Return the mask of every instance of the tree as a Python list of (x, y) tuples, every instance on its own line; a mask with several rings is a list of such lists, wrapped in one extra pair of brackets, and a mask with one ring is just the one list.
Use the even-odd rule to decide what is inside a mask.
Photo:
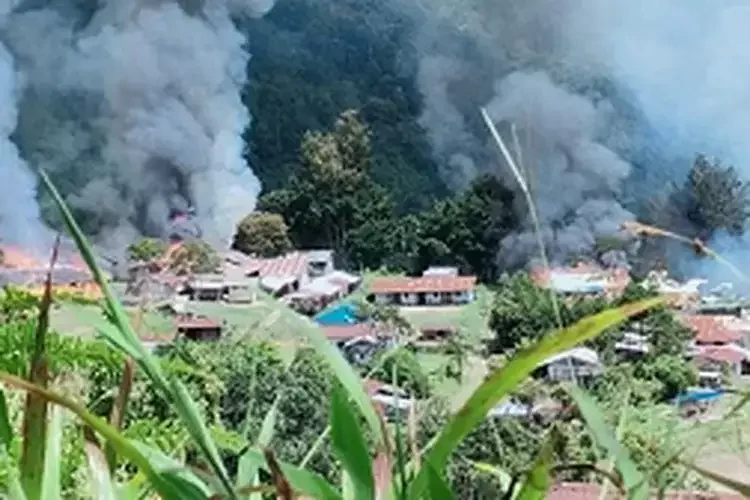
[(160, 257), (167, 251), (167, 243), (161, 239), (153, 238), (143, 238), (127, 246), (127, 256), (129, 261), (134, 262), (147, 262)]
[(288, 228), (283, 218), (280, 214), (264, 212), (253, 212), (240, 221), (234, 239), (232, 247), (237, 250), (247, 254), (265, 257), (274, 257), (289, 251), (292, 247), (288, 232)]
[(415, 253), (414, 272), (420, 272), (430, 265), (456, 265), (464, 272), (476, 274), (483, 280), (492, 281), (498, 277), (498, 255), (500, 242), (518, 224), (512, 208), (513, 194), (493, 175), (483, 175), (474, 180), (467, 190), (453, 198), (439, 201), (419, 216), (419, 237)]
[[(497, 290), (489, 318), (489, 325), (495, 333), (495, 337), (490, 343), (489, 348), (492, 353), (500, 353), (518, 346), (523, 341), (535, 341), (545, 333), (560, 326), (557, 321), (553, 299), (549, 291), (536, 286), (526, 273), (520, 272), (501, 282)], [(557, 305), (562, 326), (567, 326), (587, 316), (602, 311), (607, 305), (606, 300), (599, 298), (568, 301), (556, 296)]]
[(718, 159), (710, 160), (705, 155), (697, 155), (680, 194), (683, 200), (686, 217), (696, 228), (700, 235), (709, 237), (719, 230), (724, 230), (733, 235), (741, 235), (745, 232), (747, 220), (750, 216), (750, 185), (742, 180), (733, 166), (723, 167)]
[(176, 270), (179, 274), (196, 273), (209, 273), (216, 272), (221, 264), (221, 258), (215, 249), (207, 243), (199, 240), (183, 242), (179, 248), (172, 253), (170, 267)]
[(261, 197), (258, 209), (281, 214), (289, 228), (289, 234), (295, 246), (303, 248), (332, 248), (343, 263), (351, 267), (378, 267), (388, 253), (389, 240), (388, 225), (394, 221), (393, 204), (386, 192), (371, 179), (370, 130), (360, 121), (357, 111), (349, 110), (342, 113), (335, 122), (333, 131), (325, 133), (311, 132), (305, 134), (301, 148), (300, 167), (285, 189), (271, 192)]

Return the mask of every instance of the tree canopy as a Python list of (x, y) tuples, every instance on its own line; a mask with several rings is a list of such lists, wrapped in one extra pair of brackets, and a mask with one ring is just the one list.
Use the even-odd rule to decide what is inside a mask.
[(232, 246), (236, 250), (252, 255), (264, 257), (273, 257), (289, 251), (292, 247), (288, 228), (282, 216), (278, 214), (263, 212), (253, 212), (241, 220), (237, 229)]

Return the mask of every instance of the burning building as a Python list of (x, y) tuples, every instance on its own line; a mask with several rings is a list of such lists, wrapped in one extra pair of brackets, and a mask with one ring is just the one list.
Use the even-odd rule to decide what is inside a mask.
[[(49, 262), (42, 259), (32, 252), (17, 247), (5, 245), (0, 247), (2, 258), (0, 262), (0, 287), (14, 287), (26, 290), (36, 295), (43, 293), (49, 269)], [(54, 292), (82, 296), (93, 299), (101, 298), (101, 290), (84, 262), (76, 252), (65, 248), (60, 250), (59, 256), (51, 275)]]

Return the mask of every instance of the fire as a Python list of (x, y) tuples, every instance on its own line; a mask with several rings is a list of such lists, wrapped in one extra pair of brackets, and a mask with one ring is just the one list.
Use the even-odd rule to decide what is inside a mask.
[(2, 255), (2, 266), (5, 267), (15, 269), (36, 269), (44, 266), (42, 262), (36, 258), (26, 253), (20, 248), (12, 246), (0, 246), (0, 252)]

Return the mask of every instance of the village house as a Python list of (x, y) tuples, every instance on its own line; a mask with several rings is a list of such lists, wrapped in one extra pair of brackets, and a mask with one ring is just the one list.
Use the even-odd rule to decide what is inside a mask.
[(593, 264), (579, 263), (572, 267), (547, 269), (543, 267), (536, 267), (531, 270), (530, 277), (533, 283), (542, 288), (548, 288), (564, 296), (573, 298), (588, 297), (603, 297), (612, 298), (621, 295), (630, 283), (631, 279), (628, 270), (624, 268), (605, 269)]
[(646, 355), (650, 352), (650, 347), (647, 336), (640, 333), (632, 332), (625, 332), (619, 340), (615, 343), (614, 348), (616, 353), (626, 358), (639, 358)]
[(368, 323), (361, 323), (357, 324), (333, 326), (322, 326), (323, 333), (328, 340), (337, 345), (346, 358), (351, 364), (360, 366), (367, 363), (380, 351), (392, 345), (393, 338), (378, 331), (375, 325)]
[(653, 289), (659, 294), (665, 298), (668, 306), (674, 309), (689, 309), (694, 307), (701, 302), (701, 296), (700, 287), (706, 283), (706, 280), (694, 278), (683, 282), (670, 278), (666, 270), (651, 270), (643, 282), (642, 286)]
[(368, 300), (374, 301), (379, 304), (406, 306), (415, 306), (419, 305), (430, 306), (461, 305), (472, 302), (476, 297), (475, 289), (477, 280), (475, 276), (458, 276), (457, 272), (445, 273), (436, 273), (429, 269), (420, 277), (380, 277), (373, 280), (369, 290)]
[(693, 330), (694, 335), (686, 350), (686, 355), (694, 360), (698, 368), (701, 385), (715, 386), (720, 384), (724, 375), (735, 376), (742, 376), (750, 374), (750, 351), (746, 347), (746, 340), (739, 325), (730, 317), (711, 315), (687, 315), (683, 317), (684, 323)]
[(255, 297), (257, 288), (256, 280), (244, 278), (232, 279), (222, 274), (202, 274), (196, 275), (187, 282), (183, 293), (195, 301), (209, 301), (213, 302), (220, 301), (239, 304), (244, 303), (252, 303)]
[(544, 361), (536, 370), (537, 375), (543, 376), (550, 381), (584, 381), (599, 375), (604, 372), (604, 367), (599, 358), (598, 354), (594, 350), (583, 347), (578, 347), (560, 353)]
[(301, 286), (298, 290), (287, 295), (283, 298), (284, 302), (297, 312), (308, 315), (313, 315), (323, 310), (330, 304), (346, 296), (355, 290), (361, 282), (363, 278), (341, 271), (331, 271), (326, 274), (314, 278), (306, 284)]
[(372, 379), (365, 380), (365, 387), (368, 394), (372, 401), (380, 410), (384, 412), (387, 419), (392, 419), (397, 417), (404, 418), (415, 403), (414, 398), (405, 391), (392, 385), (383, 383)]
[(222, 331), (222, 325), (216, 321), (203, 317), (188, 315), (177, 319), (176, 324), (177, 337), (183, 338), (195, 341), (217, 340), (221, 337)]

